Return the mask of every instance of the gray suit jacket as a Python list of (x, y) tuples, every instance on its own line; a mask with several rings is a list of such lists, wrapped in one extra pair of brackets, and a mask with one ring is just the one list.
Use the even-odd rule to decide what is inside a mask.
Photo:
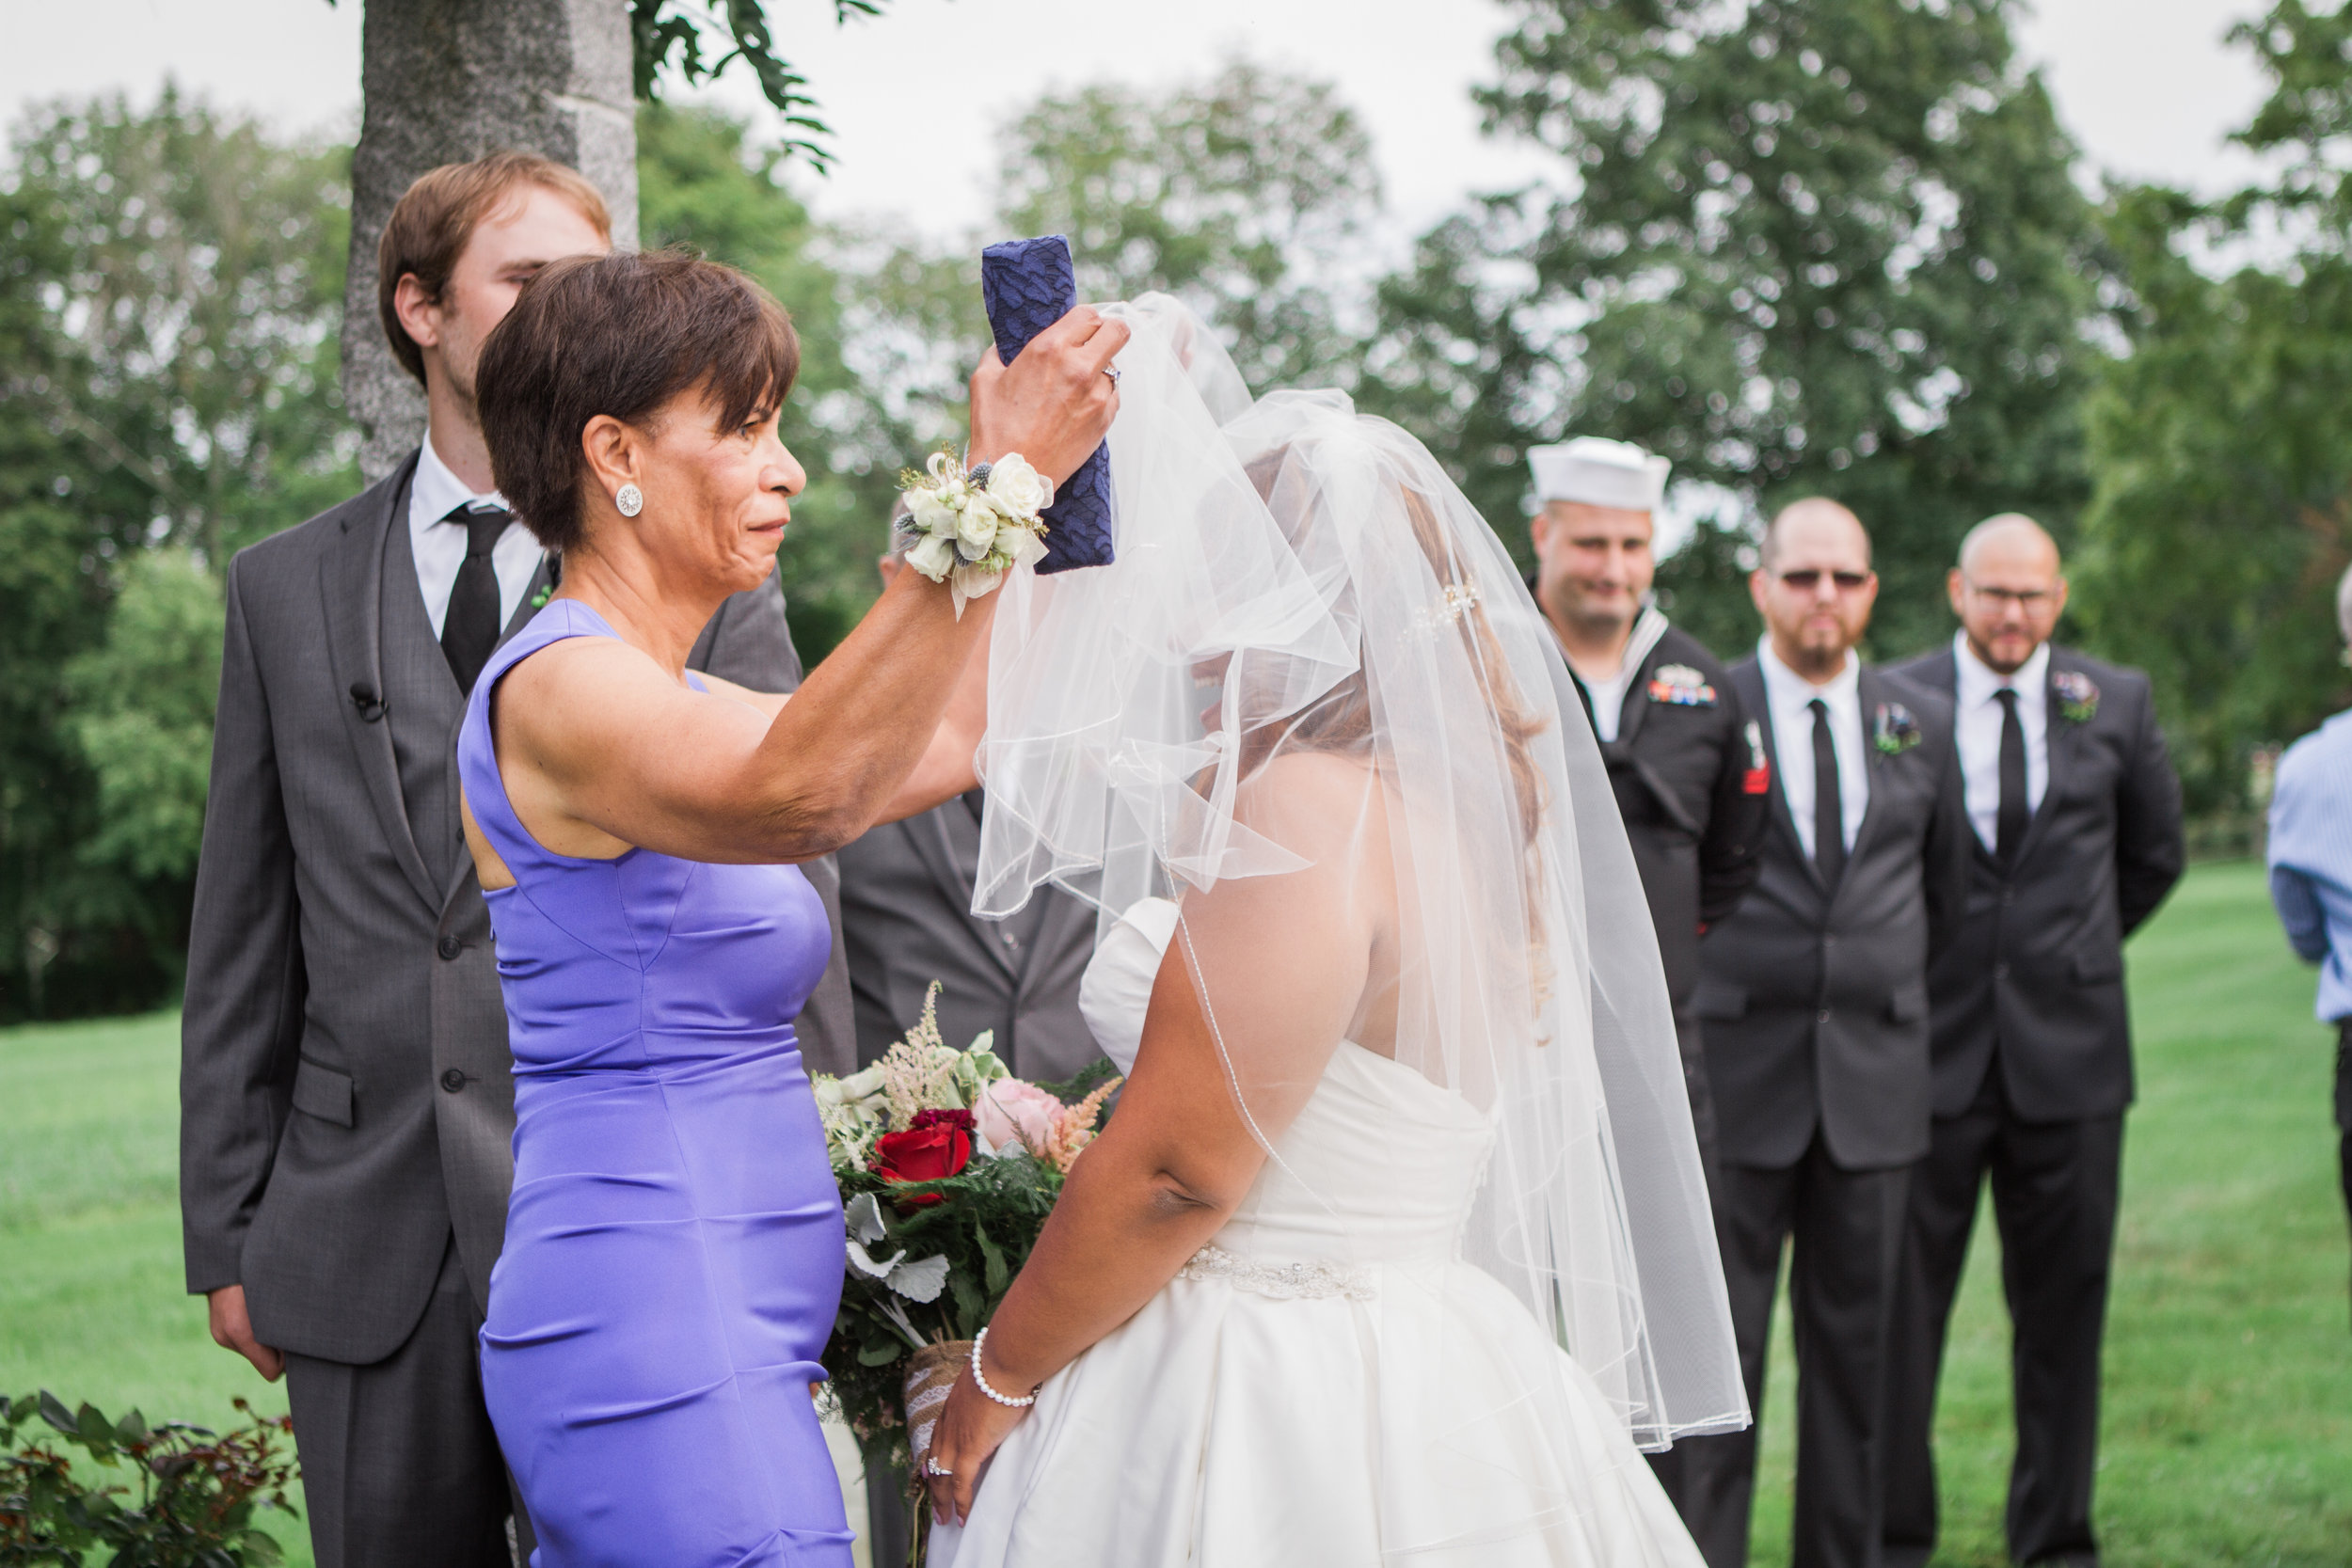
[[(452, 1235), (479, 1305), (503, 1238), (514, 1122), (511, 1056), (485, 905), (466, 857), (422, 853), (407, 817), (387, 713), (382, 614), (387, 533), (402, 517), (412, 461), (354, 499), (239, 553), (228, 570), (224, 660), (183, 1008), (181, 1177), (186, 1286), (194, 1293), (241, 1282), (261, 1341), (318, 1358), (365, 1365), (404, 1343), (425, 1306)], [(729, 600), (696, 647), (696, 666), (754, 688), (789, 689), (799, 673), (773, 583)], [(850, 1037), (846, 975), (836, 939), (834, 966), (802, 1022), (822, 1051), (840, 1052)], [(427, 869), (435, 857), (453, 866), (445, 881)], [(821, 894), (834, 879), (812, 865)], [(527, 601), (507, 633), (533, 613)]]
[[(1700, 946), (1701, 978), (1694, 999), (1716, 1109), (1719, 1155), (1725, 1165), (1783, 1169), (1801, 1159), (1819, 1130), (1838, 1166), (1857, 1170), (1896, 1167), (1922, 1157), (1929, 1141), (1929, 962), (1956, 933), (1966, 889), (1966, 825), (1948, 702), (1866, 667), (1859, 679), (1870, 778), (1867, 811), (1837, 887), (1828, 889), (1802, 847), (1780, 784), (1783, 772), (1768, 718), (1757, 722), (1772, 756), (1772, 800), (1758, 882), (1731, 916), (1709, 929)], [(1870, 730), (1899, 704), (1915, 717), (1917, 742), (1893, 753), (1878, 749)], [(1770, 715), (1761, 673), (1752, 657), (1729, 672), (1748, 713)]]
[[(2047, 786), (2012, 865), (2006, 870), (1970, 830), (1971, 883), (1961, 932), (1931, 969), (1935, 1115), (1957, 1117), (1976, 1099), (1989, 1066), (1997, 1061), (2007, 1102), (2024, 1122), (2047, 1123), (2117, 1114), (2135, 1092), (2122, 942), (2155, 910), (2182, 874), (2185, 859), (2181, 793), (2154, 712), (2147, 676), (2051, 645)], [(1895, 672), (1952, 700), (1957, 689), (1955, 656), (1948, 646)], [(2088, 679), (2098, 692), (2088, 718), (2069, 718), (2055, 683), (2065, 673)]]
[(977, 919), (969, 912), (977, 864), (979, 828), (964, 800), (952, 800), (928, 813), (874, 828), (840, 851), (844, 944), (848, 953), (861, 1061), (871, 1062), (918, 1019), (930, 982), (941, 981), (940, 1023), (948, 1044), (962, 1049), (982, 1029), (995, 1030), (994, 1049), (1019, 1076), (1048, 1083), (1070, 1078), (1101, 1054), (1078, 1011), (1076, 991), (1093, 946), (1095, 920), (1091, 907), (1054, 888), (1039, 889), (1030, 907), (1003, 924)]

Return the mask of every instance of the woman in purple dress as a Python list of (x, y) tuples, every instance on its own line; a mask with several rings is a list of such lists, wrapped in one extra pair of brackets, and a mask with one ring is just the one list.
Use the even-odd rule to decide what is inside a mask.
[[(955, 612), (948, 587), (906, 572), (789, 702), (684, 673), (693, 639), (724, 597), (766, 578), (805, 475), (777, 438), (777, 412), (797, 371), (798, 347), (783, 310), (740, 274), (680, 255), (566, 261), (542, 273), (485, 347), (480, 406), (501, 493), (563, 565), (561, 593), (483, 671), (459, 736), (467, 835), (490, 905), (516, 1059), (516, 1182), (482, 1342), (487, 1404), (539, 1537), (538, 1566), (849, 1564), (850, 1533), (811, 1398), (840, 1287), (846, 1235), (791, 1022), (824, 967), (829, 938), (823, 909), (794, 864), (971, 787), (993, 596)], [(1018, 452), (1059, 481), (1104, 437), (1116, 397), (1104, 370), (1127, 333), (1081, 309), (1035, 341), (1009, 371), (990, 360), (973, 379), (973, 458)]]

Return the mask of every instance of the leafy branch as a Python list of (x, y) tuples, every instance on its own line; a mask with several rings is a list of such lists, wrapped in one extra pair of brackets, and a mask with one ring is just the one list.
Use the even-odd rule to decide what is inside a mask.
[[(777, 53), (762, 0), (629, 0), (636, 96), (644, 101), (658, 100), (662, 74), (673, 71), (688, 85), (712, 80), (739, 59), (752, 70), (765, 97), (793, 131), (781, 144), (785, 151), (803, 155), (819, 173), (829, 172), (833, 158), (820, 140), (832, 128), (816, 116), (817, 103), (807, 90), (807, 80)], [(879, 16), (884, 0), (834, 0), (836, 22), (846, 24), (851, 15)]]
[[(816, 116), (817, 101), (807, 92), (808, 80), (777, 53), (763, 0), (628, 0), (633, 55), (633, 92), (640, 101), (658, 102), (663, 74), (673, 71), (689, 86), (714, 79), (739, 60), (752, 69), (764, 96), (795, 132), (781, 142), (784, 152), (803, 155), (819, 173), (830, 173), (833, 156), (818, 138), (832, 135), (830, 126)], [(852, 15), (879, 16), (886, 0), (833, 0), (837, 24), (846, 24)]]

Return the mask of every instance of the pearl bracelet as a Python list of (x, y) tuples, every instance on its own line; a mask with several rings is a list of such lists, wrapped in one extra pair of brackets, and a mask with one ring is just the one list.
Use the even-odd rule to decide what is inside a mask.
[(970, 1359), (970, 1366), (976, 1385), (983, 1395), (998, 1404), (1012, 1408), (1024, 1408), (1034, 1405), (1038, 1395), (1034, 1392), (1025, 1397), (1015, 1398), (1000, 1393), (991, 1386), (982, 1370), (981, 1357), (988, 1329), (983, 1327), (974, 1340)]

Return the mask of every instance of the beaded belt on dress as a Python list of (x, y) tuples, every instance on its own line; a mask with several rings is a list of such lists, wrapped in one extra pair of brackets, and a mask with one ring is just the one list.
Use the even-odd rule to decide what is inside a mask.
[(1375, 1291), (1368, 1272), (1326, 1261), (1273, 1263), (1252, 1261), (1214, 1245), (1204, 1246), (1178, 1271), (1178, 1279), (1222, 1280), (1235, 1288), (1279, 1300), (1343, 1298), (1355, 1301), (1372, 1300)]

